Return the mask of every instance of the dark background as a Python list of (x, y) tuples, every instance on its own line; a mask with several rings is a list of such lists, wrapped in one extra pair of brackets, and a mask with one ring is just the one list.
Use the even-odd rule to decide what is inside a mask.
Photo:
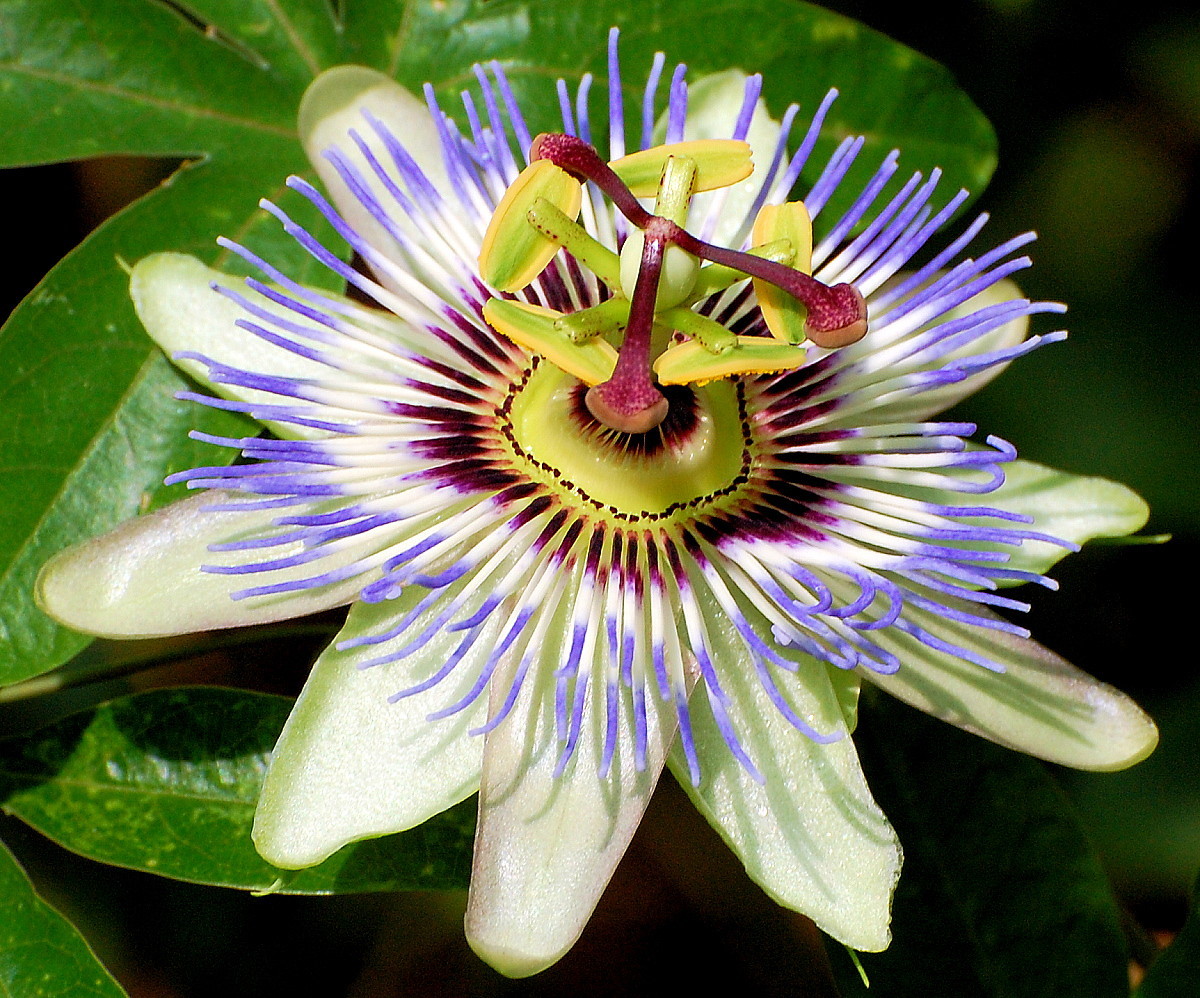
[[(993, 122), (1000, 137), (1000, 167), (979, 205), (993, 213), (993, 239), (1036, 228), (1035, 267), (1021, 282), (1028, 295), (1069, 302), (1070, 340), (1024, 359), (963, 409), (981, 426), (1017, 443), (1026, 458), (1124, 481), (1146, 496), (1154, 512), (1147, 533), (1175, 535), (1167, 545), (1095, 546), (1056, 569), (1062, 592), (1034, 595), (1030, 626), (1044, 643), (1136, 696), (1160, 722), (1164, 740), (1156, 756), (1128, 773), (1098, 776), (1056, 772), (1077, 805), (1128, 910), (1148, 929), (1170, 932), (1182, 921), (1186, 894), (1200, 864), (1200, 768), (1193, 759), (1200, 730), (1200, 690), (1194, 641), (1179, 637), (1190, 620), (1200, 515), (1195, 495), (1199, 451), (1196, 382), (1200, 350), (1195, 328), (1200, 298), (1194, 254), (1198, 208), (1194, 182), (1200, 138), (1200, 17), (1192, 3), (1143, 2), (1102, 9), (1078, 0), (911, 0), (907, 3), (844, 0), (827, 4), (945, 63)], [(559, 966), (530, 982), (505, 982), (473, 958), (461, 940), (462, 897), (431, 894), (357, 898), (260, 898), (99, 867), (59, 851), (11, 819), (0, 820), (0, 832), (30, 869), (41, 891), (75, 919), (134, 998), (298, 993), (339, 995), (614, 995), (737, 983), (756, 994), (806, 994), (798, 982), (812, 979), (806, 926), (765, 900), (678, 792), (665, 786), (582, 942)], [(5, 176), (7, 259), (0, 275), (0, 314), (5, 314), (92, 226), (162, 177), (171, 164), (122, 160), (8, 171)], [(209, 661), (171, 679), (221, 679), (223, 666)], [(698, 30), (714, 30), (698, 3)]]

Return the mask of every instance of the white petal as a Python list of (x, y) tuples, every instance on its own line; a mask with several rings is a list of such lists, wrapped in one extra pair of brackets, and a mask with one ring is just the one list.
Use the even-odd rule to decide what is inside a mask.
[[(831, 744), (817, 744), (793, 728), (769, 700), (744, 652), (727, 646), (714, 654), (730, 704), (729, 713), (744, 746), (766, 781), (758, 784), (733, 757), (713, 720), (704, 695), (694, 694), (691, 701), (703, 779), (699, 788), (692, 787), (680, 748), (675, 748), (669, 762), (681, 785), (746, 866), (749, 876), (780, 904), (809, 916), (824, 931), (853, 949), (878, 952), (889, 944), (891, 896), (900, 873), (901, 851), (893, 829), (872, 798), (849, 735)], [(798, 714), (824, 734), (845, 729), (842, 707), (826, 666), (809, 661), (796, 676), (778, 673), (779, 684)], [(853, 678), (840, 675), (835, 677), (843, 687)]]
[[(919, 421), (929, 419), (983, 388), (1007, 368), (1009, 362), (995, 364), (962, 380), (881, 405), (871, 410), (871, 421), (877, 423)], [(966, 346), (937, 358), (935, 366), (939, 368), (949, 361), (971, 356), (978, 356), (1018, 345), (1026, 339), (1030, 321), (1028, 316), (1020, 316), (975, 339)], [(1022, 298), (1021, 291), (1013, 281), (1004, 278), (945, 314), (939, 321), (951, 321), (979, 310)], [(851, 348), (864, 356), (872, 351), (872, 338), (869, 331), (867, 337)], [(914, 368), (905, 367), (903, 373), (925, 369), (930, 365), (922, 365)]]
[[(368, 161), (350, 136), (352, 131), (371, 149), (380, 165), (391, 163), (391, 156), (363, 113), (373, 115), (398, 139), (435, 188), (444, 195), (451, 191), (442, 157), (439, 133), (425, 103), (383, 73), (360, 66), (339, 66), (321, 73), (307, 89), (298, 112), (298, 129), (304, 149), (340, 214), (369, 244), (393, 259), (397, 257), (396, 245), (383, 226), (355, 196), (325, 154), (334, 146), (358, 171), (376, 193), (389, 200)], [(403, 212), (397, 209), (390, 212), (393, 222), (412, 235), (421, 236)], [(402, 190), (406, 185), (396, 177)], [(379, 275), (387, 284), (386, 275)]]
[[(279, 510), (212, 512), (207, 507), (239, 498), (241, 494), (212, 490), (126, 522), (109, 533), (62, 551), (45, 564), (37, 581), (36, 598), (45, 612), (76, 630), (107, 637), (138, 638), (161, 636), (264, 623), (305, 615), (350, 602), (361, 584), (353, 579), (315, 589), (234, 601), (230, 594), (261, 583), (263, 576), (213, 574), (201, 571), (201, 565), (229, 560), (210, 552), (208, 546), (271, 532), (271, 522)], [(325, 570), (309, 564), (270, 573), (269, 583), (304, 578)], [(270, 549), (282, 556), (296, 552), (290, 546)]]
[[(350, 842), (412, 828), (470, 795), (478, 788), (483, 743), (466, 732), (482, 720), (482, 701), (447, 719), (429, 721), (426, 717), (463, 693), (473, 677), (469, 662), (445, 683), (390, 704), (387, 698), (424, 680), (441, 666), (463, 635), (443, 630), (415, 655), (395, 663), (360, 669), (357, 664), (385, 652), (389, 645), (365, 645), (338, 652), (336, 641), (318, 660), (276, 745), (259, 801), (252, 835), (257, 849), (270, 863), (287, 869), (317, 864)], [(427, 593), (419, 587), (411, 587), (395, 601), (384, 604), (355, 604), (338, 641), (385, 631)]]
[[(137, 262), (131, 274), (130, 292), (138, 315), (151, 338), (182, 370), (220, 397), (263, 404), (287, 404), (293, 400), (259, 390), (211, 383), (207, 366), (193, 359), (176, 359), (178, 352), (195, 352), (239, 370), (287, 378), (328, 378), (330, 368), (279, 346), (236, 326), (237, 320), (250, 318), (238, 304), (213, 290), (214, 283), (257, 298), (241, 281), (211, 269), (193, 257), (176, 253), (159, 253)], [(325, 434), (295, 424), (263, 421), (278, 436), (286, 438), (311, 438)]]
[[(603, 725), (589, 695), (578, 750), (562, 777), (552, 775), (561, 747), (555, 736), (552, 694), (523, 699), (510, 717), (487, 735), (479, 820), (466, 924), (468, 942), (483, 959), (509, 977), (524, 977), (546, 968), (563, 956), (581, 933), (641, 819), (662, 768), (676, 725), (674, 710), (647, 697), (648, 739), (646, 771), (638, 773), (633, 762), (632, 711), (622, 711), (618, 744), (609, 776), (601, 778), (596, 770), (602, 754)], [(493, 685), (492, 710), (497, 709), (507, 689), (506, 681)]]
[(873, 633), (873, 639), (899, 657), (903, 666), (890, 677), (867, 672), (865, 676), (887, 691), (927, 713), (996, 742), (1062, 765), (1089, 770), (1110, 771), (1124, 768), (1148, 756), (1158, 741), (1155, 725), (1132, 700), (1106, 684), (1097, 681), (1036, 642), (1015, 635), (952, 622), (925, 611), (908, 609), (904, 615), (939, 639), (971, 650), (1006, 668), (1003, 674), (931, 649), (893, 628)]

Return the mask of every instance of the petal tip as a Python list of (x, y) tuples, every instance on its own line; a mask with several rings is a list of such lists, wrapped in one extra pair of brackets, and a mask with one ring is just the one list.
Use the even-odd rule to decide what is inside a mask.
[(317, 76), (308, 86), (303, 96), (298, 111), (297, 126), (302, 142), (314, 133), (322, 121), (352, 105), (361, 102), (363, 95), (378, 88), (400, 88), (391, 78), (374, 69), (357, 65), (343, 65), (326, 70)]
[(557, 949), (553, 952), (537, 952), (522, 948), (509, 938), (507, 933), (501, 933), (506, 938), (497, 938), (495, 934), (481, 933), (479, 927), (474, 925), (469, 912), (465, 920), (465, 931), (468, 944), (478, 957), (498, 972), (507, 977), (515, 979), (530, 977), (547, 969), (561, 959), (569, 949), (570, 945)]

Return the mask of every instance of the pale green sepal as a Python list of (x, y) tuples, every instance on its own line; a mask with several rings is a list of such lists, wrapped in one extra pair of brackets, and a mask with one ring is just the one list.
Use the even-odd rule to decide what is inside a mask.
[[(211, 490), (126, 522), (109, 533), (62, 551), (47, 562), (37, 579), (36, 598), (44, 612), (77, 631), (114, 638), (157, 637), (271, 622), (301, 616), (345, 604), (354, 597), (362, 581), (351, 579), (319, 588), (235, 601), (230, 594), (261, 583), (261, 577), (204, 573), (200, 566), (246, 558), (246, 552), (218, 555), (207, 550), (209, 545), (271, 533), (278, 510), (211, 512), (208, 507), (242, 497), (239, 493)], [(344, 562), (333, 558), (318, 567), (308, 564), (271, 572), (272, 583), (310, 576)], [(289, 545), (271, 549), (281, 557), (295, 553), (299, 546)]]
[[(386, 197), (371, 165), (349, 136), (352, 128), (383, 165), (391, 161), (390, 153), (362, 113), (367, 110), (398, 138), (434, 187), (446, 196), (452, 192), (443, 161), (438, 130), (424, 102), (381, 72), (366, 67), (349, 65), (332, 68), (317, 76), (306, 90), (298, 112), (298, 131), (305, 151), (341, 216), (371, 245), (393, 259), (396, 253), (394, 240), (352, 192), (323, 153), (336, 146), (376, 193)], [(416, 240), (423, 238), (416, 224), (402, 211), (392, 212), (392, 222)], [(397, 289), (385, 273), (375, 275), (392, 290)]]
[[(748, 216), (771, 161), (781, 132), (781, 124), (770, 116), (761, 98), (756, 105), (746, 138), (755, 170), (749, 178), (728, 188), (699, 194), (694, 198), (691, 208), (689, 228), (700, 237), (721, 246), (740, 247), (752, 221)], [(688, 111), (683, 138), (688, 141), (730, 138), (743, 102), (746, 75), (735, 68), (703, 77), (688, 85)], [(665, 112), (656, 125), (656, 136), (665, 135), (666, 117)], [(719, 215), (711, 231), (707, 227), (710, 215), (719, 209)]]
[[(1080, 545), (1100, 537), (1121, 537), (1141, 529), (1149, 518), (1149, 508), (1141, 497), (1127, 486), (1099, 477), (1079, 476), (1028, 461), (1019, 460), (1004, 465), (1005, 483), (986, 496), (987, 503), (1008, 511), (1033, 516), (1033, 523), (1027, 528)], [(1019, 548), (1003, 547), (1011, 555), (1004, 567), (1043, 574), (1071, 551), (1065, 547), (1028, 539)]]
[[(648, 742), (645, 772), (638, 773), (634, 764), (632, 711), (624, 705), (612, 767), (607, 777), (598, 775), (604, 738), (603, 697), (590, 696), (584, 710), (581, 734), (574, 757), (560, 778), (552, 775), (562, 746), (556, 736), (552, 691), (544, 689), (535, 696), (524, 695), (510, 716), (487, 736), (473, 868), (465, 923), (468, 942), (480, 957), (509, 977), (523, 977), (539, 972), (560, 959), (578, 938), (634, 833), (651, 796), (676, 729), (676, 717), (671, 707), (647, 696)], [(492, 711), (498, 710), (508, 690), (510, 674), (492, 685)]]
[[(477, 790), (484, 742), (466, 733), (483, 718), (483, 698), (455, 716), (431, 722), (426, 716), (454, 702), (469, 687), (475, 662), (463, 660), (463, 668), (433, 688), (390, 704), (387, 698), (424, 680), (436, 671), (462, 639), (462, 632), (439, 631), (419, 652), (398, 662), (360, 669), (357, 664), (398, 649), (397, 641), (338, 651), (338, 642), (387, 631), (428, 592), (413, 586), (395, 600), (375, 604), (355, 603), (339, 637), (318, 659), (273, 751), (252, 828), (256, 848), (271, 864), (290, 869), (316, 865), (348, 843), (412, 828)], [(479, 654), (491, 648), (498, 622), (478, 641)], [(419, 633), (432, 610), (413, 627)]]
[[(886, 948), (890, 940), (891, 897), (900, 872), (901, 850), (892, 828), (870, 794), (850, 735), (830, 744), (816, 744), (789, 724), (767, 697), (743, 648), (716, 627), (710, 617), (710, 633), (731, 720), (744, 747), (766, 781), (758, 784), (734, 757), (711, 716), (707, 694), (696, 692), (690, 702), (702, 778), (699, 788), (692, 785), (681, 747), (674, 747), (668, 764), (695, 804), (745, 864), (748, 875), (781, 905), (807, 915), (824, 931), (853, 949), (875, 952)], [(779, 687), (798, 714), (824, 734), (852, 727), (855, 697), (847, 684), (858, 685), (852, 674), (831, 675), (828, 667), (807, 658), (794, 676), (774, 669)]]
[[(873, 404), (871, 411), (872, 422), (883, 423), (927, 420), (983, 388), (1007, 368), (1009, 361), (990, 366), (957, 382)], [(940, 368), (957, 359), (986, 354), (1018, 345), (1027, 338), (1030, 318), (1023, 315), (1011, 320), (959, 349), (936, 357), (933, 367)], [(962, 304), (939, 317), (939, 324), (951, 322), (984, 308), (1023, 298), (1019, 287), (1010, 280), (1004, 278)], [(866, 336), (851, 348), (846, 348), (845, 356), (856, 360), (879, 350), (879, 344), (869, 330)], [(924, 369), (931, 365), (912, 365), (905, 361), (900, 364), (887, 366), (878, 372), (880, 377), (888, 378)]]
[[(331, 372), (325, 365), (275, 345), (235, 325), (237, 320), (249, 318), (239, 305), (212, 289), (213, 282), (235, 290), (243, 296), (258, 297), (239, 280), (211, 269), (194, 257), (176, 253), (158, 253), (143, 259), (134, 266), (130, 278), (130, 292), (136, 311), (148, 334), (179, 368), (214, 393), (225, 398), (261, 404), (280, 404), (280, 396), (259, 390), (210, 382), (206, 365), (194, 359), (174, 357), (181, 352), (196, 352), (220, 363), (242, 370), (286, 378), (327, 378)], [(276, 435), (288, 439), (325, 437), (323, 432), (291, 423), (261, 420)]]
[[(903, 665), (894, 675), (862, 674), (889, 693), (936, 717), (1001, 744), (1058, 764), (1086, 770), (1109, 771), (1125, 768), (1148, 756), (1157, 743), (1157, 728), (1144, 712), (1124, 694), (1094, 679), (1034, 641), (1004, 632), (966, 625), (910, 606), (904, 616), (939, 640), (969, 650), (1005, 668), (1001, 674), (930, 648), (893, 627), (872, 632), (872, 639), (899, 658)], [(971, 607), (976, 615), (987, 615), (987, 611)]]

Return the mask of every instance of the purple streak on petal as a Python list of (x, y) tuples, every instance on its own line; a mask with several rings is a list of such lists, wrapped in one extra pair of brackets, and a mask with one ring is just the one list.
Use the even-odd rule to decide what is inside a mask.
[(634, 751), (636, 772), (646, 772), (647, 750), (647, 720), (644, 688), (639, 685), (633, 689), (633, 701), (635, 724), (635, 742)]
[[(483, 630), (480, 626), (465, 636), (443, 665), (430, 677), (414, 685), (389, 696), (388, 703), (394, 703), (432, 688), (449, 676), (475, 644)], [(384, 664), (390, 659), (385, 657), (374, 661), (369, 664)]]
[(676, 689), (674, 695), (674, 701), (679, 723), (679, 735), (689, 770), (689, 776), (693, 786), (699, 786), (701, 778), (701, 772), (696, 750), (686, 690), (682, 689)]
[(703, 681), (709, 694), (708, 701), (713, 718), (723, 739), (734, 756), (753, 780), (763, 786), (766, 781), (742, 745), (728, 714), (728, 697), (721, 685), (707, 648), (701, 645), (693, 648)]
[[(348, 264), (340, 260), (309, 233), (295, 222), (282, 209), (263, 199), (259, 205), (280, 221), (285, 232), (289, 235), (317, 261), (370, 297), (374, 297), (375, 282), (371, 281)], [(309, 185), (298, 178), (289, 178), (297, 182), (299, 188), (321, 212), (329, 223), (358, 251), (369, 250), (362, 238), (336, 214), (330, 205)], [(312, 192), (310, 197), (304, 188)]]
[(466, 187), (468, 180), (464, 163), (459, 155), (448, 154), (450, 150), (454, 150), (457, 145), (446, 116), (438, 105), (433, 86), (427, 83), (423, 89), (428, 109), (438, 132), (443, 152), (443, 161), (447, 169), (447, 175), (455, 194), (462, 205), (472, 205), (472, 201)]
[(804, 138), (796, 152), (791, 159), (786, 170), (774, 189), (781, 191), (781, 197), (786, 197), (788, 191), (795, 185), (817, 142), (827, 114), (838, 95), (837, 89), (831, 89), (827, 93), (812, 118)]
[(490, 615), (503, 602), (503, 596), (492, 595), (487, 597), (474, 614), (462, 621), (456, 623), (447, 628), (450, 631), (464, 630), (475, 627), (483, 623)]
[(615, 682), (608, 682), (605, 688), (605, 732), (601, 760), (597, 771), (602, 778), (606, 778), (609, 773), (617, 742), (618, 732), (620, 686)]
[[(442, 203), (442, 197), (428, 177), (403, 145), (385, 124), (368, 111), (363, 110), (364, 119), (382, 142), (407, 188), (414, 202), (423, 205), (427, 214), (434, 214), (439, 211)], [(449, 154), (449, 150), (442, 146), (443, 160)], [(388, 174), (389, 190), (395, 187)]]
[(986, 212), (976, 217), (968, 228), (944, 249), (937, 254), (924, 266), (884, 293), (873, 296), (872, 303), (881, 315), (894, 302), (901, 300), (931, 277), (943, 270), (948, 262), (958, 257), (982, 230), (990, 217)]
[(227, 551), (254, 550), (293, 543), (303, 540), (306, 535), (304, 530), (284, 533), (271, 536), (253, 538), (207, 545), (207, 551), (216, 553)]
[(500, 93), (510, 123), (526, 162), (528, 163), (528, 155), (532, 139), (518, 103), (507, 78), (499, 62), (493, 61), (488, 63), (496, 82), (496, 86)]
[[(567, 684), (577, 676), (582, 656), (582, 652), (588, 631), (588, 624), (575, 623), (572, 628), (572, 640), (564, 663), (554, 672), (561, 691), (565, 690)], [(567, 719), (565, 698), (556, 696), (556, 724), (560, 739), (564, 737)]]
[(993, 593), (966, 588), (926, 575), (909, 572), (899, 572), (898, 574), (922, 587), (930, 589), (968, 601), (1005, 608), (1018, 612), (1027, 612), (1030, 608), (1030, 604)]
[[(841, 254), (854, 269), (860, 275), (887, 253), (897, 241), (902, 239), (906, 231), (912, 231), (915, 219), (919, 229), (921, 215), (940, 178), (940, 171), (935, 169), (928, 180), (921, 184), (922, 174), (915, 173), (867, 229), (853, 241), (847, 251)], [(878, 224), (886, 219), (886, 224)]]
[(1059, 590), (1059, 583), (1053, 579), (1036, 573), (1013, 569), (991, 568), (988, 573), (996, 579), (1007, 579), (1016, 582), (1024, 582), (1037, 584), (1053, 591)]
[(969, 649), (963, 648), (938, 638), (911, 622), (901, 618), (894, 626), (933, 650), (942, 652), (979, 666), (997, 674), (1004, 674), (1007, 670), (1002, 664), (994, 662)]
[(668, 119), (665, 140), (666, 145), (683, 141), (688, 103), (688, 90), (686, 80), (687, 65), (680, 63), (675, 67), (670, 86), (668, 109)]
[(421, 599), (399, 622), (385, 631), (374, 634), (364, 635), (338, 641), (334, 646), (337, 651), (344, 651), (358, 647), (382, 644), (401, 635), (433, 605), (442, 599), (441, 594), (435, 593), (427, 593)]
[(748, 76), (745, 81), (743, 100), (738, 116), (735, 122), (731, 137), (736, 140), (744, 140), (751, 125), (756, 105), (762, 89), (762, 74), (753, 74)]
[(499, 711), (482, 725), (469, 730), (469, 734), (474, 736), (486, 734), (498, 727), (509, 715), (516, 703), (529, 669), (536, 657), (527, 649), (518, 666), (517, 670), (504, 701)]
[(608, 77), (609, 125), (609, 160), (616, 160), (625, 155), (625, 131), (619, 56), (618, 51), (619, 31), (618, 27), (611, 27), (608, 37), (608, 56), (607, 61)]
[[(350, 578), (362, 571), (356, 562), (315, 576), (245, 589), (231, 593), (231, 599), (240, 600), (256, 596), (275, 595), (280, 593), (319, 588)], [(201, 566), (204, 571), (208, 566)]]
[[(781, 130), (769, 165), (763, 173), (760, 187), (743, 223), (730, 245), (740, 246), (744, 244), (750, 228), (775, 186), (772, 181), (779, 169), (787, 148), (787, 143), (794, 120), (798, 113), (799, 105), (791, 104), (785, 112), (781, 124)], [(784, 191), (781, 195), (785, 197), (788, 192)]]
[(761, 686), (782, 717), (791, 725), (816, 744), (831, 744), (844, 738), (844, 732), (836, 731), (826, 734), (820, 733), (796, 714), (783, 696), (770, 673), (765, 662), (758, 655), (752, 656)]
[(575, 126), (569, 91), (565, 80), (559, 79), (557, 83), (557, 92), (559, 100), (560, 112), (563, 124), (563, 132), (568, 135), (577, 136), (577, 130)]
[(881, 260), (865, 271), (859, 279), (860, 282), (876, 281), (877, 274), (882, 278), (890, 277), (896, 270), (905, 265), (922, 250), (931, 237), (939, 231), (969, 197), (969, 192), (961, 188), (942, 208), (922, 224), (909, 232), (884, 254)]
[(510, 184), (520, 171), (508, 140), (508, 134), (501, 115), (495, 92), (482, 66), (476, 65), (473, 70), (480, 86), (493, 138), (496, 154), (500, 157), (497, 164), (499, 172)]
[(588, 111), (588, 99), (593, 81), (592, 73), (585, 73), (581, 79), (577, 91), (575, 103), (575, 109), (578, 131), (578, 137), (588, 144), (592, 144), (590, 132), (590, 123)]
[(644, 150), (652, 147), (655, 121), (655, 102), (662, 71), (665, 64), (665, 54), (659, 51), (654, 57), (645, 88), (642, 105), (642, 126), (641, 139), (639, 148)]
[(812, 218), (816, 218), (847, 173), (865, 144), (865, 139), (860, 136), (856, 138), (848, 138), (843, 141), (828, 162), (822, 173), (805, 199), (805, 204)]
[(561, 776), (575, 752), (582, 726), (582, 719), (588, 686), (588, 679), (587, 675), (581, 675), (576, 682), (569, 727), (567, 733), (567, 737), (553, 772), (555, 777)]
[[(418, 217), (418, 210), (414, 202), (400, 187), (378, 159), (368, 143), (357, 130), (353, 129), (348, 133), (351, 139), (367, 163), (374, 175), (403, 212), (411, 218)], [(334, 164), (340, 175), (346, 176), (343, 171), (357, 178), (359, 189), (367, 190), (358, 172), (339, 150), (330, 150), (325, 153), (325, 158)], [(389, 232), (395, 227), (391, 220), (390, 215), (380, 204), (380, 210), (388, 222)], [(365, 203), (363, 196), (354, 188), (355, 196)], [(372, 203), (379, 204), (372, 193), (366, 195), (371, 198)], [(372, 208), (372, 215), (376, 213)]]
[(837, 222), (822, 242), (834, 247), (847, 237), (875, 202), (898, 168), (899, 150), (893, 150), (884, 160), (874, 175), (857, 198)]
[[(237, 243), (219, 236), (216, 241), (219, 246), (235, 254), (258, 269), (271, 280), (299, 298), (313, 302), (321, 308), (341, 315), (352, 316), (356, 314), (355, 306), (334, 301), (314, 290), (299, 284), (256, 254)], [(277, 291), (252, 278), (246, 278), (246, 284), (254, 290), (273, 300), (290, 307), (294, 304), (299, 311), (299, 303), (285, 297)], [(309, 315), (320, 322), (320, 312)]]
[(315, 309), (295, 303), (275, 292), (289, 310), (302, 314), (307, 314), (325, 328), (315, 329), (268, 310), (234, 289), (213, 282), (210, 287), (251, 315), (285, 332), (308, 339), (327, 344), (339, 342), (338, 337), (330, 335), (330, 332), (340, 332), (341, 328), (338, 320)]
[(497, 666), (517, 638), (523, 631), (536, 612), (536, 608), (526, 607), (521, 609), (509, 625), (499, 644), (492, 650), (471, 689), (457, 701), (449, 706), (428, 715), (427, 720), (439, 720), (460, 712), (474, 702), (489, 684)]

